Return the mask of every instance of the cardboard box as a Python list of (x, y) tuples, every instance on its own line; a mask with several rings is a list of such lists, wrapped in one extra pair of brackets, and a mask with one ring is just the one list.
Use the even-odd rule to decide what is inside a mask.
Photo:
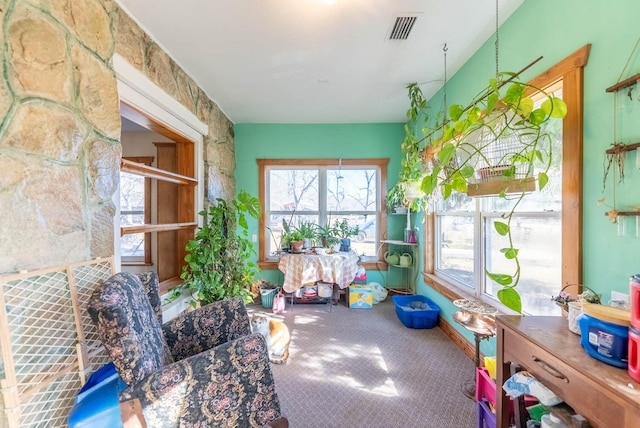
[(373, 288), (368, 285), (357, 284), (353, 284), (349, 286), (349, 308), (373, 309)]

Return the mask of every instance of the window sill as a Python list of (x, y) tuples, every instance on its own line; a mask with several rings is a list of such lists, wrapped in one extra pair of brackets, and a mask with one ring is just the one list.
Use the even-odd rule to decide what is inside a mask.
[[(425, 284), (429, 286), (434, 290), (439, 293), (452, 302), (459, 299), (482, 301), (481, 299), (474, 295), (465, 291), (440, 277), (429, 273), (424, 272), (422, 273)], [(499, 303), (493, 302), (484, 302), (491, 305), (497, 309), (496, 315), (504, 314), (513, 315), (521, 315), (507, 309), (501, 308)]]
[(121, 266), (153, 266), (153, 263), (151, 262), (147, 262), (139, 261), (141, 262), (129, 261), (121, 261)]
[(459, 299), (469, 299), (478, 300), (476, 296), (470, 293), (467, 293), (445, 280), (435, 275), (423, 272), (423, 278), (425, 283), (452, 302)]

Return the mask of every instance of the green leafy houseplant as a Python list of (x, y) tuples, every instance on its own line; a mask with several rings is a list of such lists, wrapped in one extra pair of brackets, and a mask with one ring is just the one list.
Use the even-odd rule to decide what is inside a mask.
[[(488, 86), (465, 108), (456, 104), (449, 108), (450, 121), (441, 127), (442, 137), (428, 142), (429, 148), (434, 154), (431, 173), (423, 177), (421, 188), (427, 196), (439, 192), (444, 200), (454, 192), (468, 193), (472, 186), (477, 186), (479, 166), (486, 165), (481, 173), (487, 173), (502, 183), (497, 196), (512, 201), (510, 210), (502, 215), (502, 221), (494, 221), (495, 232), (507, 238), (508, 246), (500, 250), (508, 260), (513, 261), (514, 273), (493, 273), (486, 271), (486, 275), (502, 287), (497, 293), (498, 299), (508, 307), (518, 312), (522, 310), (521, 299), (515, 288), (519, 281), (521, 272), (519, 249), (514, 247), (511, 231), (511, 223), (514, 212), (527, 193), (526, 183), (536, 182), (541, 191), (549, 181), (548, 173), (552, 158), (552, 139), (543, 126), (547, 121), (566, 116), (566, 105), (562, 100), (528, 84), (514, 80), (514, 73), (500, 73), (498, 79), (491, 79)], [(498, 160), (488, 158), (492, 146), (509, 138), (518, 141), (501, 154)], [(531, 93), (541, 94), (545, 100), (536, 108)], [(508, 83), (506, 91), (500, 89)], [(501, 80), (508, 75), (507, 81)]]
[(387, 192), (387, 207), (404, 206), (413, 211), (425, 210), (429, 198), (421, 190), (421, 181), (425, 174), (424, 164), (419, 133), (427, 131), (425, 127), (430, 118), (426, 113), (428, 107), (427, 102), (417, 84), (411, 84), (407, 86), (410, 107), (407, 111), (408, 122), (405, 126), (405, 136), (401, 146), (402, 153), (400, 169), (398, 176), (398, 182)]
[[(194, 239), (189, 241), (186, 247), (185, 263), (181, 276), (184, 282), (172, 292), (175, 297), (185, 290), (203, 305), (236, 296), (240, 297), (247, 303), (252, 301), (249, 288), (259, 268), (248, 259), (255, 251), (248, 235), (247, 215), (258, 219), (260, 212), (260, 201), (245, 191), (240, 191), (237, 197), (228, 203), (222, 199), (217, 199), (217, 204), (210, 206), (209, 210), (198, 213), (204, 217), (202, 227), (198, 228)], [(190, 303), (195, 306), (196, 301)]]
[(317, 225), (317, 235), (319, 240), (320, 238), (323, 247), (327, 248), (331, 248), (335, 245), (340, 243), (340, 240), (338, 236), (339, 232), (335, 230), (333, 226), (329, 224), (329, 225), (325, 226)]

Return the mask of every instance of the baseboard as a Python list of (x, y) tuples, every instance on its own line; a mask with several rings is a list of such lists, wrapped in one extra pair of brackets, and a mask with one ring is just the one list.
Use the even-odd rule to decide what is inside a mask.
[[(469, 359), (475, 360), (475, 345), (470, 342), (450, 324), (445, 320), (441, 317), (439, 317), (438, 324), (440, 328), (450, 339), (454, 343), (458, 346)], [(481, 354), (480, 359), (482, 363), (483, 357)]]

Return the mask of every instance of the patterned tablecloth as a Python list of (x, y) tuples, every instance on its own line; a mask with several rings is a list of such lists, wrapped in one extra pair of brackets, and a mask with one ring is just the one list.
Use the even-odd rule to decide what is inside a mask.
[(357, 270), (358, 257), (353, 251), (330, 254), (281, 254), (278, 267), (284, 274), (284, 279), (283, 288), (285, 292), (291, 293), (302, 287), (303, 284), (313, 283), (319, 281), (338, 284), (339, 288), (345, 288), (349, 286), (354, 278)]

